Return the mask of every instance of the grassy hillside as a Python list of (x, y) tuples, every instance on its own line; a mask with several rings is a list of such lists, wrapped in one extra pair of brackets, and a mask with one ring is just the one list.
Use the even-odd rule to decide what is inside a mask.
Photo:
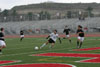
[(100, 8), (100, 4), (98, 3), (41, 3), (39, 4), (34, 4), (26, 5), (16, 6), (11, 9), (13, 10), (14, 9), (18, 10), (29, 9), (40, 9), (38, 8), (45, 9), (53, 9), (60, 10), (65, 9), (63, 10), (72, 9), (86, 9), (87, 7), (91, 7), (95, 9), (99, 9)]

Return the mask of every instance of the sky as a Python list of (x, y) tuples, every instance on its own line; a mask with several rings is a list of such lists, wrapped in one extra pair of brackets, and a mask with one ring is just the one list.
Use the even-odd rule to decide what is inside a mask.
[(20, 5), (24, 5), (31, 4), (45, 2), (50, 1), (64, 3), (80, 3), (78, 2), (84, 3), (88, 3), (95, 2), (100, 3), (100, 0), (0, 0), (0, 6), (1, 10), (7, 9), (11, 9), (12, 7)]

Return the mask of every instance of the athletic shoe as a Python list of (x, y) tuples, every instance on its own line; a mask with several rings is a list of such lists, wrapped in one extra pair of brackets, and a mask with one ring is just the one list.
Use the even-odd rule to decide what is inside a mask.
[(78, 45), (77, 48), (80, 48)]

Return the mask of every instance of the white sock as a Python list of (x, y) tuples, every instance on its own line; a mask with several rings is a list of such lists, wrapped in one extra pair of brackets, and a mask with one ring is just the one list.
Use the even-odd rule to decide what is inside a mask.
[(43, 48), (46, 44), (45, 43), (39, 48)]

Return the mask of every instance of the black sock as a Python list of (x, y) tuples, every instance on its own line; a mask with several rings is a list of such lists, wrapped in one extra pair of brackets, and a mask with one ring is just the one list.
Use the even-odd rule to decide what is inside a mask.
[(71, 40), (68, 41), (71, 43)]
[(22, 39), (24, 38), (20, 38), (20, 41), (24, 40)]
[(82, 45), (82, 41), (80, 44), (80, 49)]
[(0, 51), (1, 52), (2, 52), (1, 48)]
[(77, 48), (79, 45), (79, 41), (77, 41)]

